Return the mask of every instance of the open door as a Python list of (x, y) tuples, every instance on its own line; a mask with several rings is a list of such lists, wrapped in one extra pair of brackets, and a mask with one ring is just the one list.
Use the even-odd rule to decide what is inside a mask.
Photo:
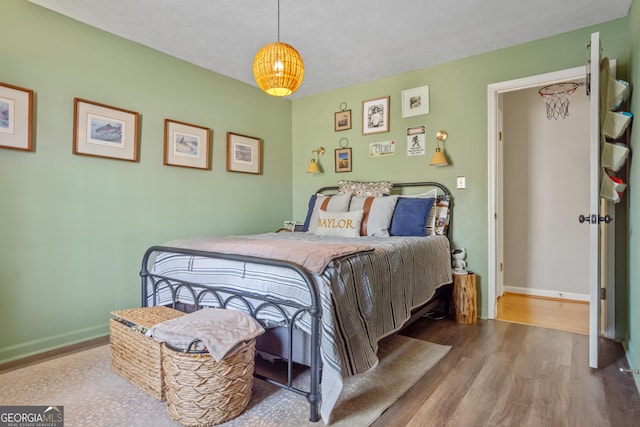
[(601, 118), (600, 108), (601, 86), (605, 88), (607, 84), (601, 85), (601, 58), (599, 33), (591, 34), (589, 66), (587, 72), (587, 87), (590, 97), (590, 191), (589, 214), (579, 216), (579, 221), (589, 225), (589, 285), (590, 293), (589, 338), (589, 365), (593, 368), (599, 368), (600, 310), (601, 296), (600, 253), (600, 219), (600, 177), (601, 173), (600, 162)]

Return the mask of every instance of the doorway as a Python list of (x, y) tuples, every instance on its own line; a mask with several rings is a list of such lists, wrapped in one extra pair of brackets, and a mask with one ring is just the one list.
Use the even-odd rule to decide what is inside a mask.
[[(539, 90), (547, 85), (506, 92), (499, 99), (499, 110), (503, 112), (499, 159), (501, 175), (498, 179), (502, 224), (501, 230), (503, 286), (498, 295), (504, 314), (514, 314), (509, 308), (519, 307), (528, 324), (572, 331), (588, 331), (588, 311), (589, 291), (589, 270), (584, 268), (589, 256), (589, 230), (576, 220), (576, 214), (589, 205), (589, 187), (585, 184), (589, 179), (589, 130), (589, 97), (584, 90), (584, 79), (571, 80), (577, 87), (570, 97), (566, 117), (558, 117), (555, 110), (547, 110), (546, 104), (539, 94)], [(563, 313), (577, 321), (575, 325), (564, 320)], [(576, 310), (584, 315), (575, 317)], [(502, 291), (507, 292), (507, 297), (502, 297)]]
[[(585, 81), (585, 67), (577, 67), (571, 69), (488, 85), (489, 137), (488, 158), (489, 170), (489, 259), (488, 318), (495, 318), (497, 297), (503, 293), (506, 286), (512, 286), (529, 293), (552, 297), (562, 297), (566, 292), (578, 298), (588, 297), (588, 278), (575, 281), (587, 280), (586, 291), (575, 288), (564, 288), (566, 281), (574, 281), (564, 273), (557, 275), (553, 257), (547, 257), (555, 245), (552, 239), (559, 234), (552, 219), (558, 215), (569, 215), (572, 223), (578, 224), (575, 218), (579, 210), (567, 209), (564, 204), (574, 184), (563, 185), (564, 178), (576, 166), (570, 164), (574, 147), (566, 151), (568, 144), (560, 144), (566, 137), (545, 129), (544, 121), (547, 121), (544, 104), (535, 93), (542, 86), (563, 81)], [(505, 131), (511, 127), (520, 131), (513, 133), (513, 139), (521, 144), (522, 135), (535, 134), (538, 141), (525, 141), (525, 153), (514, 151), (527, 162), (525, 167), (516, 159), (503, 163), (507, 141), (499, 141), (500, 137), (509, 138)], [(508, 120), (514, 108), (508, 105), (509, 111), (503, 113), (505, 100), (517, 99), (521, 91), (534, 93), (531, 105), (518, 123), (513, 126), (503, 124), (503, 120)], [(520, 222), (520, 231), (515, 232), (517, 238), (506, 241), (504, 228), (514, 225), (507, 222), (504, 210), (521, 208), (522, 196), (527, 198), (529, 209), (513, 214), (513, 222)], [(577, 259), (570, 249), (565, 248), (554, 255), (565, 263)], [(527, 261), (527, 265), (519, 266), (512, 256), (514, 246), (520, 261), (532, 253), (535, 262)], [(510, 206), (505, 206), (509, 201), (502, 190), (509, 188), (516, 195)], [(505, 272), (510, 268), (516, 273), (521, 266), (521, 271), (510, 278)], [(531, 236), (548, 238), (530, 242)], [(564, 125), (556, 120), (551, 120), (549, 125)], [(588, 160), (578, 166), (588, 170)], [(583, 126), (572, 126), (588, 128), (588, 115)], [(588, 132), (587, 134), (584, 151), (588, 151)], [(508, 259), (516, 263), (510, 266), (504, 263)], [(536, 114), (540, 119), (528, 117)], [(505, 279), (514, 280), (506, 284)], [(561, 268), (567, 272), (572, 269)]]
[[(503, 146), (500, 142), (503, 128), (503, 102), (505, 94), (527, 90), (536, 90), (543, 86), (566, 81), (582, 82), (586, 79), (585, 67), (581, 66), (560, 71), (492, 84), (488, 85), (488, 175), (489, 179), (488, 252), (488, 288), (487, 297), (488, 305), (487, 318), (495, 320), (497, 311), (497, 298), (505, 292), (504, 275), (504, 246), (502, 240), (504, 233), (503, 199), (500, 193), (501, 187), (499, 180), (503, 179), (504, 173), (502, 169), (502, 150)], [(602, 282), (606, 289), (607, 298), (600, 304), (601, 326), (599, 334), (612, 339), (615, 334), (615, 274), (613, 268), (604, 268)], [(615, 253), (615, 242), (612, 234), (605, 231), (601, 250), (605, 257), (601, 259), (604, 265), (613, 266), (611, 260)], [(611, 72), (615, 77), (616, 60), (610, 60)], [(581, 211), (569, 212), (571, 218), (576, 219)], [(601, 213), (611, 209), (609, 205), (601, 207)], [(581, 295), (568, 295), (579, 299)], [(554, 298), (553, 290), (548, 296)], [(557, 188), (563, 188), (560, 182)], [(544, 112), (544, 104), (540, 107)], [(589, 209), (588, 203), (584, 209)], [(578, 91), (585, 89), (581, 86)], [(571, 102), (569, 107), (571, 115)]]

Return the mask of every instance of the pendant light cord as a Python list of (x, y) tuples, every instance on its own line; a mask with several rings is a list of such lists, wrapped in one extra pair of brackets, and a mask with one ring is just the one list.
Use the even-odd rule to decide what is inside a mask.
[(277, 41), (280, 42), (280, 0), (278, 0), (277, 5), (277, 16), (278, 14), (277, 21)]

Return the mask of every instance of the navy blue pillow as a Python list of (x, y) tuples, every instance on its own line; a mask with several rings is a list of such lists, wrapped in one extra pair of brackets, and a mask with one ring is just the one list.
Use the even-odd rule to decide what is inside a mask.
[(310, 199), (309, 201), (307, 215), (304, 222), (303, 226), (301, 230), (303, 232), (307, 232), (309, 227), (309, 224), (315, 204), (316, 198), (317, 200), (317, 195), (313, 194)]
[(435, 201), (435, 198), (413, 198), (399, 197), (391, 220), (390, 231), (390, 236), (426, 236), (426, 225), (430, 211)]

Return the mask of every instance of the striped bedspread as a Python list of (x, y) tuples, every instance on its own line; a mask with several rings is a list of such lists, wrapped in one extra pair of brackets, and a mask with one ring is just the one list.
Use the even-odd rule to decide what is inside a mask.
[[(433, 296), (437, 288), (452, 281), (449, 240), (444, 236), (423, 237), (359, 237), (358, 243), (372, 247), (372, 251), (358, 252), (333, 259), (321, 274), (313, 274), (319, 292), (322, 306), (321, 355), (323, 363), (321, 390), (322, 397), (321, 416), (326, 423), (342, 389), (342, 378), (366, 372), (375, 367), (378, 361), (376, 355), (380, 339), (400, 329), (409, 318), (412, 310), (426, 302)], [(306, 284), (296, 273), (279, 268), (166, 253), (157, 256), (151, 273), (212, 285), (234, 286), (257, 293), (274, 295), (307, 304), (309, 300)], [(268, 233), (251, 236), (252, 239), (263, 239), (267, 245), (270, 240), (302, 240), (320, 245), (324, 243), (352, 243), (354, 239), (325, 236), (318, 236), (306, 233)], [(171, 302), (170, 295), (160, 293), (156, 305)], [(309, 321), (303, 317), (297, 326), (309, 333)], [(190, 303), (189, 296), (185, 295), (180, 301)], [(277, 317), (266, 321), (277, 322)], [(207, 305), (206, 298), (201, 304)]]

